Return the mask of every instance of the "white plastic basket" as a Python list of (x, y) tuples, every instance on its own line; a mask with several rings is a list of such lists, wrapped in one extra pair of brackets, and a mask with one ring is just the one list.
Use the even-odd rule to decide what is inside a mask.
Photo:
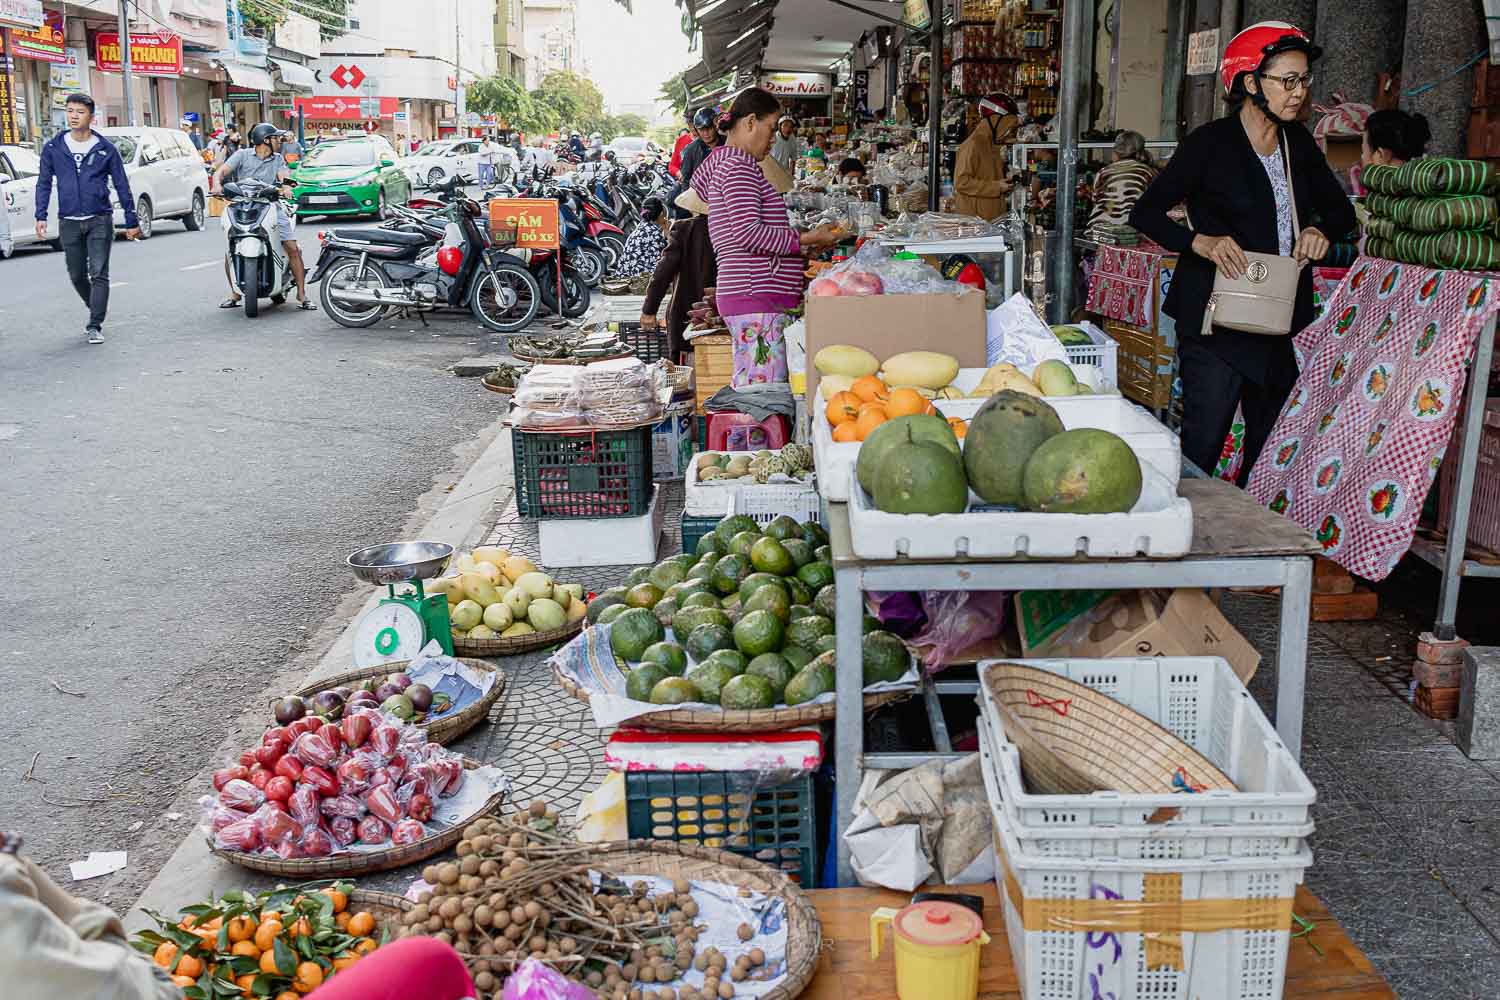
[[(1305, 848), (1294, 857), (1259, 859), (1157, 860), (1106, 861), (1040, 857), (1024, 853), (1000, 810), (992, 810), (999, 890), (1014, 967), (1024, 1000), (1097, 1000), (1103, 996), (1129, 1000), (1278, 1000), (1283, 996), (1290, 939), (1290, 902), (1313, 858)], [(1102, 905), (1119, 913), (1108, 901), (1166, 903), (1182, 900), (1246, 901), (1248, 909), (1279, 929), (1236, 928), (1207, 931), (1171, 931), (1170, 927), (1148, 932), (1089, 927), (1089, 920), (1053, 919), (1079, 928), (1067, 930), (1045, 925), (1028, 930), (1022, 908), (1046, 900), (1077, 900), (1088, 906)]]
[[(748, 501), (758, 510), (774, 510), (790, 513), (795, 509), (806, 509), (811, 503), (815, 518), (818, 507), (818, 495), (815, 485), (795, 483), (774, 483), (760, 484), (745, 478), (704, 482), (699, 481), (696, 460), (689, 461), (686, 474), (683, 511), (690, 516), (720, 516), (724, 510), (727, 498), (743, 494), (754, 499)], [(752, 454), (728, 452), (728, 454)]]
[[(1228, 663), (1217, 656), (1142, 658), (1009, 660), (1059, 674), (1118, 700), (1178, 736), (1220, 768), (1240, 791), (1213, 790), (1194, 794), (1141, 794), (1104, 791), (1083, 795), (1038, 795), (1027, 793), (1022, 779), (1019, 750), (1006, 737), (984, 675), (998, 660), (980, 663), (980, 712), (989, 736), (1004, 811), (1017, 815), (1021, 826), (1029, 831), (1121, 827), (1199, 827), (1229, 824), (1246, 827), (1302, 827), (1310, 823), (1315, 789)], [(1164, 824), (1147, 824), (1147, 819), (1162, 809), (1176, 810), (1176, 815)], [(1245, 835), (1260, 836), (1263, 832), (1254, 829)]]
[(1072, 365), (1085, 364), (1096, 366), (1100, 372), (1100, 384), (1097, 388), (1102, 391), (1112, 391), (1118, 388), (1118, 343), (1090, 321), (1076, 324), (1095, 342), (1091, 345), (1063, 345), (1067, 359)]
[(796, 490), (791, 487), (769, 489), (757, 485), (755, 489), (741, 490), (730, 498), (726, 515), (742, 514), (751, 517), (757, 524), (765, 525), (783, 515), (789, 516), (800, 523), (809, 520), (823, 521), (820, 495), (814, 490), (806, 489)]

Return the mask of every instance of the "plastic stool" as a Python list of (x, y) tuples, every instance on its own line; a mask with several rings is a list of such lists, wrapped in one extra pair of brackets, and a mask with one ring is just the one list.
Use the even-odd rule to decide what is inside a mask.
[(790, 424), (785, 416), (774, 414), (762, 421), (758, 421), (750, 415), (737, 412), (724, 411), (707, 413), (708, 451), (751, 451), (765, 449), (778, 449), (790, 441)]

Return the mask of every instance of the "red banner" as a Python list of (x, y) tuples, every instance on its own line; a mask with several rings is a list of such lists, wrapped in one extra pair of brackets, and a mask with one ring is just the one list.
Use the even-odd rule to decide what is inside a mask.
[(48, 10), (44, 12), (44, 25), (35, 29), (11, 29), (12, 55), (40, 61), (65, 63), (67, 57), (64, 48), (64, 15), (60, 12)]
[[(363, 121), (368, 117), (362, 110), (361, 98), (356, 97), (326, 96), (294, 99), (293, 117), (300, 111), (309, 119), (318, 120)], [(399, 107), (399, 99), (392, 97), (379, 97), (379, 119), (391, 121)]]
[[(133, 73), (149, 76), (180, 77), (183, 69), (183, 44), (180, 36), (166, 33), (132, 33), (130, 37), (131, 68)], [(95, 52), (97, 68), (105, 72), (121, 72), (121, 53), (118, 33), (101, 31), (96, 34)]]

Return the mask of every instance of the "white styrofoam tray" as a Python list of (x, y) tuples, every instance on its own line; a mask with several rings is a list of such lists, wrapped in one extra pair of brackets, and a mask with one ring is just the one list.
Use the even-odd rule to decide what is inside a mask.
[(853, 552), (860, 558), (875, 560), (977, 558), (1086, 558), (1171, 557), (1184, 555), (1190, 548), (1193, 527), (1191, 505), (1149, 462), (1141, 462), (1145, 484), (1140, 498), (1130, 512), (1102, 514), (1071, 514), (975, 509), (980, 499), (970, 492), (970, 511), (952, 514), (893, 514), (880, 511), (858, 483), (853, 467), (849, 470), (849, 522)]
[[(802, 483), (786, 478), (780, 481), (760, 484), (751, 479), (741, 478), (703, 482), (699, 480), (695, 456), (689, 463), (685, 481), (684, 512), (691, 516), (719, 516), (724, 512), (726, 500), (735, 494), (747, 491), (760, 495), (768, 502), (785, 502), (789, 508), (805, 506), (799, 494), (811, 492), (816, 495), (815, 479)], [(728, 454), (755, 454), (752, 452), (724, 452)]]
[(653, 484), (649, 512), (633, 517), (549, 519), (538, 520), (539, 544), (542, 565), (552, 568), (569, 568), (604, 564), (613, 565), (652, 563), (656, 561), (658, 540), (664, 527), (665, 506), (661, 501), (659, 484)]
[[(1164, 829), (1228, 824), (1236, 828), (1297, 827), (1310, 823), (1315, 789), (1233, 669), (1221, 657), (1156, 657), (1148, 658), (990, 660), (978, 664), (980, 713), (992, 752), (1004, 812), (1017, 818), (1018, 828), (1049, 834), (1055, 831), (1143, 826), (1160, 809), (1176, 809), (1176, 816), (1159, 826)], [(986, 671), (1000, 662), (1017, 663), (1058, 674), (1109, 696), (1173, 733), (1219, 767), (1234, 783), (1238, 791), (1214, 790), (1192, 794), (1143, 794), (1102, 791), (1081, 795), (1037, 795), (1025, 791), (1018, 748), (1006, 737), (986, 680)]]
[[(1169, 482), (1174, 491), (1180, 475), (1181, 449), (1178, 436), (1144, 409), (1116, 393), (1066, 397), (1046, 397), (1046, 401), (1057, 411), (1065, 429), (1091, 428), (1106, 429), (1121, 436), (1144, 462), (1150, 462)], [(820, 490), (826, 499), (847, 503), (849, 478), (845, 470), (852, 470), (857, 460), (861, 442), (833, 442), (831, 426), (826, 418), (826, 400), (811, 407), (812, 438)], [(985, 399), (934, 400), (935, 407), (945, 416), (971, 420)], [(962, 369), (954, 383), (966, 392), (978, 384), (985, 369)]]

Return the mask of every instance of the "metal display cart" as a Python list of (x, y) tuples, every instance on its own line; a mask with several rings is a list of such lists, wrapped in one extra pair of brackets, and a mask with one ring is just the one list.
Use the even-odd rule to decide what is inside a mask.
[[(1280, 587), (1280, 624), (1276, 662), (1276, 723), (1279, 736), (1295, 757), (1300, 755), (1311, 595), (1312, 559), (1322, 548), (1303, 527), (1270, 511), (1227, 482), (1207, 479), (1182, 479), (1178, 491), (1193, 504), (1194, 538), (1188, 555), (1179, 559), (972, 561), (862, 560), (853, 554), (847, 504), (828, 503), (828, 526), (836, 584), (837, 684), (836, 739), (837, 831), (848, 830), (865, 768), (903, 769), (941, 757), (954, 757), (939, 699), (942, 695), (977, 695), (977, 683), (924, 680), (922, 693), (937, 753), (865, 754), (861, 641), (865, 591), (914, 590), (1043, 590), (1251, 587)], [(837, 846), (839, 885), (854, 884), (848, 848), (840, 835)]]

